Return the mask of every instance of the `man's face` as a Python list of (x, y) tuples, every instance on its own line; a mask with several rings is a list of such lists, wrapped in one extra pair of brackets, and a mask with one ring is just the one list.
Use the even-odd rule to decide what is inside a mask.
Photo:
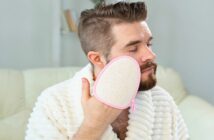
[(139, 88), (140, 91), (150, 89), (155, 86), (156, 82), (156, 77), (155, 75), (157, 66), (154, 62), (156, 56), (153, 52), (151, 48), (152, 35), (150, 30), (145, 21), (141, 22), (127, 23), (118, 24), (113, 26), (112, 31), (116, 43), (112, 46), (110, 54), (107, 59), (107, 62), (116, 57), (123, 55), (128, 55), (134, 58), (138, 63), (141, 69), (141, 82)]

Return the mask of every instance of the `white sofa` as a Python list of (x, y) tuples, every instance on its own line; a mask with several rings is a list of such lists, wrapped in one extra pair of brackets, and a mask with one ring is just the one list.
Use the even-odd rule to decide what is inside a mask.
[[(36, 69), (21, 71), (4, 69), (0, 69), (0, 140), (23, 140), (27, 122), (31, 111), (38, 96), (40, 95), (41, 91), (50, 86), (64, 80), (68, 79), (72, 77), (76, 71), (80, 69), (79, 67), (68, 67), (64, 68), (48, 68)], [(158, 80), (158, 84), (166, 89), (172, 95), (178, 106), (180, 110), (189, 129), (191, 140), (210, 140), (214, 139), (214, 107), (210, 104), (204, 100), (198, 97), (188, 94), (184, 87), (180, 78), (178, 74), (173, 70), (168, 68), (164, 68), (159, 65), (157, 73)]]

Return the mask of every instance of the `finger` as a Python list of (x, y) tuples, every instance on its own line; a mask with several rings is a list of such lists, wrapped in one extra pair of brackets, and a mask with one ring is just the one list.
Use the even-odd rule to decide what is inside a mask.
[(82, 78), (82, 102), (84, 103), (91, 97), (90, 94), (90, 86), (89, 82), (86, 78)]

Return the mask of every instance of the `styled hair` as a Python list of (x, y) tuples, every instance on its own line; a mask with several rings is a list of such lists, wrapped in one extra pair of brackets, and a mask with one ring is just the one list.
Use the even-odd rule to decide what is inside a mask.
[(146, 20), (147, 15), (147, 11), (146, 6), (144, 2), (135, 2), (131, 3), (123, 2), (119, 2), (115, 4), (106, 5), (105, 3), (98, 4), (95, 8), (86, 10), (81, 13), (80, 20), (78, 27), (78, 33), (82, 49), (86, 55), (90, 51), (94, 51), (101, 52), (105, 58), (107, 58), (110, 52), (112, 46), (114, 45), (115, 41), (114, 37), (112, 33), (112, 26), (117, 24), (124, 23), (129, 23), (142, 21)]

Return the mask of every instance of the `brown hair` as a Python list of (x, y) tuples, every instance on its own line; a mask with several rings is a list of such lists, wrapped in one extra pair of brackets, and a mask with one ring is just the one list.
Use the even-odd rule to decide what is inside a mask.
[(113, 25), (121, 23), (128, 23), (145, 20), (147, 16), (147, 11), (146, 6), (144, 2), (139, 2), (131, 3), (123, 2), (119, 2), (115, 4), (106, 5), (105, 3), (102, 3), (94, 8), (95, 9), (89, 9), (82, 12), (81, 15), (79, 24), (78, 29), (78, 34), (80, 39), (81, 45), (82, 48), (86, 55), (90, 51), (96, 51), (100, 52), (105, 56), (103, 57), (107, 58), (110, 52), (112, 46), (114, 45), (115, 41), (111, 31)]

